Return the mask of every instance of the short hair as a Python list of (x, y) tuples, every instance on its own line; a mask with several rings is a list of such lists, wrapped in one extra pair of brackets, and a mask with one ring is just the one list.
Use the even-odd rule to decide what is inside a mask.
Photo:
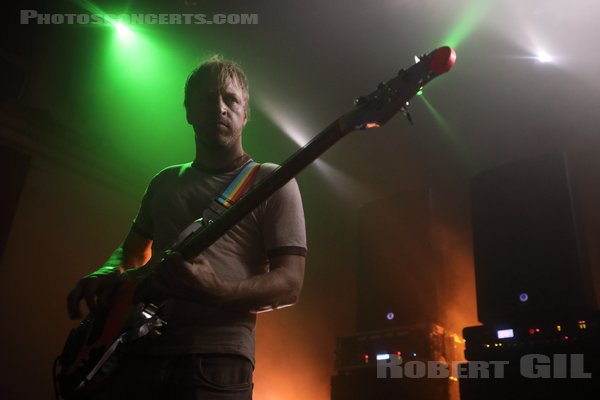
[(229, 79), (233, 80), (242, 90), (243, 98), (245, 102), (245, 108), (248, 109), (249, 105), (249, 87), (246, 76), (239, 64), (229, 60), (224, 60), (218, 55), (214, 55), (194, 70), (188, 77), (185, 85), (184, 94), (184, 106), (189, 112), (189, 108), (192, 103), (195, 91), (208, 79), (216, 77), (220, 87), (224, 87)]

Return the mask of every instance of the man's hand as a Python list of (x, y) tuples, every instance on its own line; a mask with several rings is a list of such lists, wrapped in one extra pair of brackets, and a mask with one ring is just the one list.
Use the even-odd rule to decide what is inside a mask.
[(204, 257), (200, 255), (190, 262), (185, 261), (179, 252), (169, 252), (161, 262), (157, 265), (156, 270), (159, 278), (164, 285), (174, 297), (178, 297), (193, 301), (206, 301), (215, 303), (219, 303), (227, 298), (234, 288), (234, 284), (223, 280), (219, 278), (209, 261)]
[(81, 279), (75, 287), (69, 294), (67, 298), (67, 307), (69, 315), (71, 319), (78, 319), (82, 317), (80, 306), (81, 299), (84, 299), (90, 312), (95, 313), (108, 308), (120, 281), (120, 272), (118, 268), (108, 267), (103, 267), (97, 271)]
[(81, 279), (73, 290), (69, 294), (67, 298), (67, 307), (69, 315), (72, 319), (76, 319), (81, 318), (81, 311), (79, 305), (81, 299), (85, 299), (88, 309), (93, 313), (97, 313), (106, 309), (110, 306), (117, 288), (122, 280), (128, 279), (128, 274), (121, 273), (129, 269), (142, 266), (151, 258), (151, 252), (152, 240), (145, 238), (131, 229), (121, 245), (113, 252), (102, 268), (88, 275)]

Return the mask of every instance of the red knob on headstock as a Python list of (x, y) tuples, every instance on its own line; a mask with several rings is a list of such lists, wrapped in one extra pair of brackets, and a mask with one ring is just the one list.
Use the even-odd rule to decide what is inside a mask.
[(456, 59), (456, 52), (451, 48), (447, 46), (444, 46), (437, 49), (432, 53), (431, 58), (431, 62), (430, 67), (433, 72), (439, 75), (444, 73), (450, 70), (454, 64)]

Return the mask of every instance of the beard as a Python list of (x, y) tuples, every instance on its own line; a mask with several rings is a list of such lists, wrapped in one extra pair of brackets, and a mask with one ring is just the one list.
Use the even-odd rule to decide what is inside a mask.
[(241, 136), (241, 132), (232, 131), (231, 128), (219, 125), (210, 129), (194, 128), (197, 141), (204, 147), (211, 150), (220, 151), (226, 150), (236, 145), (239, 141)]

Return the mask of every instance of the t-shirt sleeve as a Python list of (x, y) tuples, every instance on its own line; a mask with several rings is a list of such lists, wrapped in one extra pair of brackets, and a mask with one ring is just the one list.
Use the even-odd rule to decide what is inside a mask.
[(297, 255), (306, 256), (307, 250), (307, 245), (304, 213), (301, 196), (296, 180), (293, 179), (276, 192), (266, 201), (264, 218), (263, 223), (263, 232), (266, 250), (269, 257), (280, 255)]

